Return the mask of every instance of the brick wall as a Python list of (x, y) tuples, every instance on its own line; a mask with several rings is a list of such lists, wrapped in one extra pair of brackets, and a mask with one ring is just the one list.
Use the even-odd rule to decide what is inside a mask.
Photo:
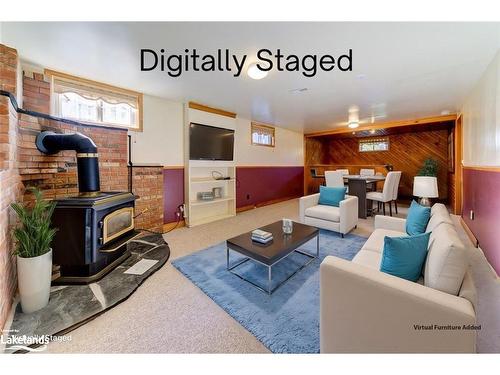
[(163, 222), (163, 166), (147, 167), (139, 167), (132, 167), (133, 175), (133, 192), (140, 197), (136, 202), (136, 215), (140, 214), (136, 219), (136, 227), (158, 231), (162, 232)]
[(50, 86), (49, 79), (42, 74), (27, 71), (23, 71), (23, 108), (27, 110), (46, 114), (50, 114)]
[(19, 172), (25, 187), (33, 186), (43, 190), (44, 197), (53, 199), (78, 194), (77, 180), (76, 155), (75, 151), (62, 151), (55, 155), (45, 155), (36, 150), (35, 139), (39, 131), (48, 130), (60, 133), (70, 133), (79, 132), (92, 138), (98, 147), (101, 187), (102, 191), (124, 191), (128, 190), (127, 153), (127, 130), (74, 125), (24, 114), (20, 114), (19, 123), (19, 133), (21, 140), (18, 144), (19, 164)]
[[(0, 96), (0, 332), (3, 327), (9, 314), (12, 302), (17, 286), (15, 266), (15, 258), (12, 254), (13, 247), (10, 232), (15, 219), (10, 208), (11, 203), (20, 199), (21, 195), (21, 183), (17, 168), (17, 159), (18, 123), (17, 113), (7, 96)], [(16, 84), (17, 52), (0, 44), (0, 89), (13, 94), (17, 92)]]
[(18, 58), (16, 50), (0, 44), (0, 90), (7, 91), (11, 93), (15, 96), (17, 93), (17, 66)]

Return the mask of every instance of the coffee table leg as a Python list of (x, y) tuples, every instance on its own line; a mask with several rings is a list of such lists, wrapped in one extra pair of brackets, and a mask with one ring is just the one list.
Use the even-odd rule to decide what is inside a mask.
[(272, 266), (268, 266), (268, 294), (271, 295), (272, 291)]
[(319, 234), (318, 232), (317, 239), (317, 252), (316, 256), (319, 257), (319, 247), (320, 249), (319, 240)]
[(230, 248), (226, 247), (227, 261), (227, 269), (228, 271), (230, 267), (229, 264), (229, 249)]

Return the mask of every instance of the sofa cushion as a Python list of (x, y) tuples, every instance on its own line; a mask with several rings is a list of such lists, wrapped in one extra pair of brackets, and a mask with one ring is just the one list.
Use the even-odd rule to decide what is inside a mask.
[(384, 237), (388, 236), (389, 237), (397, 237), (406, 236), (406, 233), (391, 230), (383, 229), (376, 229), (370, 236), (363, 246), (361, 250), (369, 250), (377, 252), (382, 253), (384, 245)]
[(330, 206), (339, 207), (340, 202), (345, 199), (345, 196), (347, 188), (345, 187), (332, 187), (320, 186), (320, 190), (319, 203), (321, 205), (328, 205)]
[(444, 214), (442, 212), (438, 212), (436, 213), (431, 215), (431, 217), (427, 225), (426, 232), (431, 232), (435, 230), (438, 226), (444, 223), (449, 225), (453, 225), (452, 219), (448, 213)]
[(384, 248), (380, 267), (380, 271), (411, 281), (415, 282), (420, 278), (422, 271), (422, 267), (426, 257), (430, 233), (425, 233), (412, 236), (396, 237), (384, 237)]
[(408, 211), (406, 222), (406, 230), (407, 234), (411, 235), (415, 235), (424, 233), (430, 218), (431, 208), (423, 206), (419, 204), (413, 200)]
[(443, 223), (454, 224), (451, 218), (445, 205), (440, 203), (437, 203), (432, 206), (431, 211), (431, 216), (429, 221), (427, 225), (426, 232), (432, 232), (439, 225)]
[(459, 292), (468, 264), (466, 252), (453, 226), (449, 224), (443, 223), (435, 228), (430, 235), (429, 245), (427, 258), (424, 270), (424, 282), (426, 286), (455, 295)]
[(441, 215), (449, 216), (449, 214), (448, 210), (444, 204), (440, 203), (435, 203), (431, 208), (431, 216), (432, 216), (438, 213), (443, 214)]
[(356, 263), (376, 270), (380, 270), (381, 259), (382, 257), (382, 252), (361, 249), (352, 260), (353, 263)]
[(317, 206), (310, 207), (305, 210), (305, 216), (336, 222), (340, 222), (340, 208), (332, 206), (324, 205), (315, 205)]

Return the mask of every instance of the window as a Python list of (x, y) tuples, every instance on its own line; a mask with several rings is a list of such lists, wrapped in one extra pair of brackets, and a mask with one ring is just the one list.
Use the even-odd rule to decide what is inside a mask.
[(389, 149), (389, 139), (387, 138), (375, 138), (377, 139), (371, 138), (373, 139), (368, 139), (360, 140), (359, 143), (359, 152), (369, 152), (384, 151), (388, 151)]
[(52, 115), (59, 117), (106, 126), (115, 126), (128, 128), (134, 130), (142, 130), (142, 94), (140, 93), (56, 72), (50, 71), (44, 72), (51, 77), (52, 99)]
[(251, 125), (251, 141), (252, 145), (259, 145), (271, 147), (275, 147), (275, 128), (270, 126), (252, 122)]

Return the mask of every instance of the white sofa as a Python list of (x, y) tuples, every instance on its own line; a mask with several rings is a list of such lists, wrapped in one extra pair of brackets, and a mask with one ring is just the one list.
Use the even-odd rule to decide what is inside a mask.
[[(422, 276), (418, 282), (412, 282), (379, 271), (385, 236), (405, 236), (406, 219), (382, 216), (375, 216), (375, 230), (351, 262), (331, 256), (325, 258), (320, 267), (320, 344), (322, 353), (450, 353), (454, 352), (471, 353), (476, 350), (476, 330), (451, 330), (449, 326), (470, 327), (476, 323), (476, 293), (469, 269), (466, 250), (460, 241), (445, 206), (441, 204), (434, 204), (426, 231), (431, 231), (428, 252)], [(434, 329), (418, 329), (419, 325), (432, 327)]]
[(344, 200), (340, 202), (339, 207), (318, 204), (319, 200), (319, 193), (300, 198), (299, 203), (299, 215), (301, 223), (337, 232), (343, 236), (357, 226), (358, 220), (358, 197), (346, 195)]

